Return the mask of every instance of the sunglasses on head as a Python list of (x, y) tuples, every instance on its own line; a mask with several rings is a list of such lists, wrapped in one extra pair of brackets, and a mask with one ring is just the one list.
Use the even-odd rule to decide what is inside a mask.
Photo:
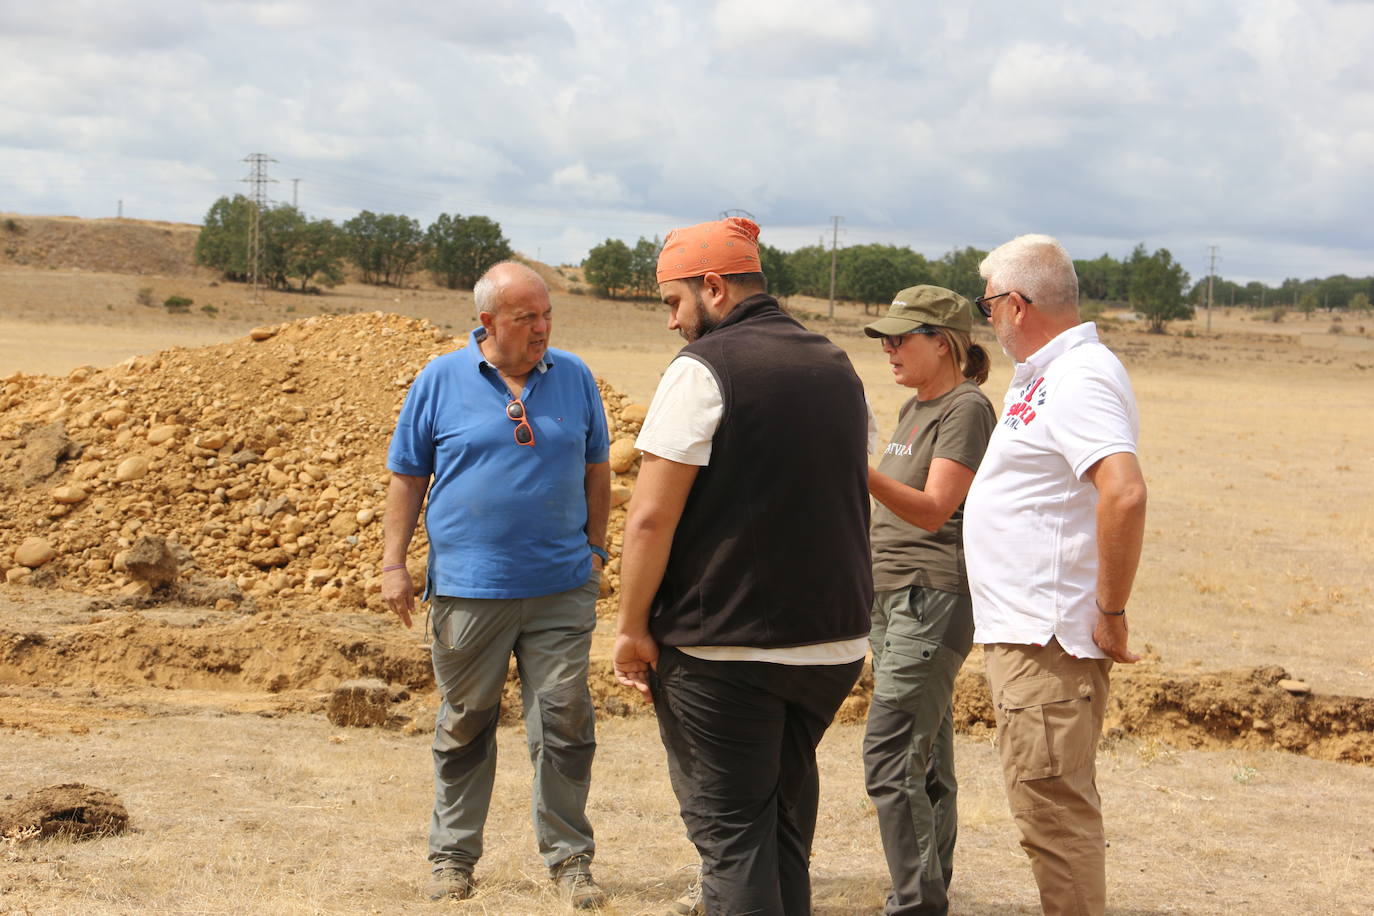
[(535, 439), (532, 427), (528, 420), (524, 404), (521, 399), (515, 399), (508, 403), (505, 409), (506, 415), (517, 424), (514, 430), (514, 438), (517, 444), (527, 446), (534, 446)]

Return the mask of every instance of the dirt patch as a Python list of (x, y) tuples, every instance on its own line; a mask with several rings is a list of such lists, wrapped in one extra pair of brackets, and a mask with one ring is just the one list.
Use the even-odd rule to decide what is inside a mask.
[(118, 796), (106, 790), (78, 783), (70, 783), (41, 788), (16, 799), (0, 804), (0, 839), (15, 844), (38, 838), (61, 837), (72, 839), (86, 839), (123, 833), (128, 825), (128, 813)]
[(193, 252), (201, 227), (187, 224), (125, 219), (88, 219), (0, 214), (0, 266), (19, 266), (107, 271), (134, 274), (186, 275), (194, 271)]

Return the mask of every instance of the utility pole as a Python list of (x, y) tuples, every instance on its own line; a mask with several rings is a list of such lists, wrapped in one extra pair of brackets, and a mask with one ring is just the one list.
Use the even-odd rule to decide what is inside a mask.
[(1210, 245), (1209, 248), (1210, 255), (1207, 294), (1207, 309), (1206, 332), (1211, 334), (1211, 324), (1213, 301), (1213, 281), (1215, 273), (1215, 267), (1217, 252), (1217, 245)]
[(300, 178), (292, 178), (291, 180), (293, 184), (292, 199), (292, 205), (293, 209), (298, 209), (298, 186), (301, 180)]
[(837, 249), (838, 229), (842, 216), (832, 216), (833, 227), (832, 242), (832, 258), (830, 276), (829, 319), (833, 321), (834, 315), (836, 280)]
[(122, 219), (123, 217), (123, 204), (122, 199), (119, 199), (117, 209), (117, 218)]
[(261, 214), (266, 208), (268, 201), (266, 187), (268, 183), (276, 183), (267, 176), (267, 163), (277, 161), (264, 154), (254, 153), (242, 160), (250, 164), (250, 176), (242, 180), (250, 185), (250, 199), (252, 206), (248, 256), (253, 285), (253, 301), (255, 305), (262, 304), (262, 299), (260, 286), (262, 249), (261, 234)]

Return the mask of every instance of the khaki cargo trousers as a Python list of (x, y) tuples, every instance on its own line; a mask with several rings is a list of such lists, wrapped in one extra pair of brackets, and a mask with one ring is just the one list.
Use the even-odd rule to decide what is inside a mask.
[(997, 725), (997, 738), (1011, 812), (1021, 834), (1021, 844), (1029, 856), (1044, 913), (1100, 916), (1105, 910), (1105, 840), (1099, 795), (1095, 782), (1095, 755), (1103, 724), (1112, 663), (1109, 659), (1076, 658), (1065, 652), (1054, 638), (1046, 645), (989, 644), (984, 647)]

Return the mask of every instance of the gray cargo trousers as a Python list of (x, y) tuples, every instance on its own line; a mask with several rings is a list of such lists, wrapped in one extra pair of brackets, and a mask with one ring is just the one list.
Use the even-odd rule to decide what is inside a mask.
[(594, 572), (588, 582), (565, 592), (525, 599), (478, 599), (435, 596), (431, 608), (432, 656), (436, 682), (442, 697), (434, 734), (435, 800), (429, 835), (429, 859), (436, 870), (443, 867), (472, 868), (483, 852), (482, 834), (491, 799), (496, 769), (496, 731), (511, 653), (516, 657), (529, 752), (533, 764), (532, 817), (540, 854), (551, 869), (574, 855), (594, 853), (593, 831), (585, 812), (595, 746), (593, 706), (587, 684), (589, 654), (601, 574)]
[(972, 646), (973, 622), (970, 596), (917, 586), (875, 593), (870, 634), (874, 687), (863, 748), (867, 791), (874, 804), (892, 884), (883, 912), (889, 916), (947, 913), (957, 829), (957, 782), (955, 773), (952, 698), (956, 675)]

